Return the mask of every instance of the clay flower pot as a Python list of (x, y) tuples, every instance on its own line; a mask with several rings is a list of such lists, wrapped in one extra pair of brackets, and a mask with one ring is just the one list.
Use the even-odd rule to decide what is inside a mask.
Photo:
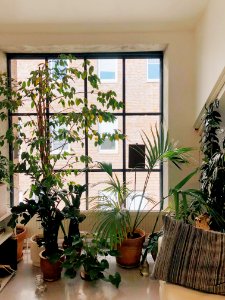
[[(44, 250), (39, 253), (40, 258), (40, 264), (41, 270), (43, 274), (43, 279), (50, 282), (53, 281), (55, 281), (61, 278), (62, 264), (63, 260), (64, 262), (64, 257), (62, 253), (62, 255), (58, 261), (54, 263), (51, 263), (48, 258), (45, 257), (45, 250)], [(60, 251), (63, 253), (63, 250)]]
[(23, 252), (24, 240), (26, 237), (27, 232), (26, 228), (22, 225), (17, 225), (16, 227), (16, 231), (17, 247), (17, 262), (18, 262), (23, 259)]
[(142, 250), (143, 244), (145, 240), (145, 233), (142, 229), (138, 229), (134, 232), (140, 235), (136, 238), (128, 238), (123, 241), (117, 248), (120, 254), (119, 255), (116, 259), (117, 263), (122, 267), (127, 268), (133, 268), (139, 266)]

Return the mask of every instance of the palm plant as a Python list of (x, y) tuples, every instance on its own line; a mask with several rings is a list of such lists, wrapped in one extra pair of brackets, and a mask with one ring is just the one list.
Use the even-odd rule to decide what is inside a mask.
[[(146, 195), (146, 191), (150, 178), (150, 176), (154, 168), (159, 164), (165, 161), (170, 161), (177, 167), (188, 162), (186, 154), (192, 149), (190, 148), (177, 148), (173, 143), (169, 141), (168, 133), (162, 129), (160, 134), (157, 126), (154, 132), (152, 128), (149, 135), (145, 132), (142, 133), (142, 140), (145, 146), (146, 152), (141, 154), (145, 156), (147, 172), (141, 195), (135, 191), (128, 189), (125, 182), (121, 183), (116, 175), (112, 171), (112, 164), (102, 163), (99, 164), (100, 168), (108, 174), (109, 180), (106, 182), (107, 186), (103, 191), (103, 195), (98, 197), (99, 201), (96, 207), (100, 209), (98, 221), (95, 225), (95, 229), (100, 237), (104, 237), (109, 239), (111, 248), (120, 243), (127, 237), (135, 238), (135, 231), (147, 215), (153, 210), (156, 205), (160, 204), (161, 208), (163, 205), (162, 200), (156, 203)], [(132, 223), (130, 212), (126, 207), (126, 200), (134, 201), (138, 197), (140, 200), (139, 205), (135, 215), (134, 221)], [(141, 208), (144, 200), (148, 202), (153, 202), (152, 208), (143, 213)]]

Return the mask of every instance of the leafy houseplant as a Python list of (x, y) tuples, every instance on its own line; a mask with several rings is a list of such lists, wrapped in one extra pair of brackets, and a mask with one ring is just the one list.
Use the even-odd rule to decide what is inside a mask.
[(201, 189), (206, 199), (208, 206), (214, 211), (214, 215), (212, 216), (211, 225), (210, 227), (214, 230), (219, 231), (225, 231), (225, 139), (221, 140), (219, 136), (220, 131), (221, 117), (220, 113), (217, 110), (219, 106), (219, 101), (217, 100), (212, 103), (206, 109), (205, 115), (203, 121), (203, 130), (201, 142), (201, 148), (203, 155), (203, 162), (201, 168), (201, 175), (200, 177)]
[[(107, 260), (103, 259), (99, 260), (99, 256), (106, 256), (110, 255), (114, 256), (118, 254), (117, 251), (109, 250), (106, 249), (107, 245), (105, 240), (100, 240), (95, 238), (90, 241), (87, 240), (87, 236), (82, 238), (75, 236), (72, 243), (72, 246), (65, 250), (66, 259), (63, 264), (63, 266), (66, 270), (64, 275), (71, 278), (75, 277), (78, 269), (82, 266), (83, 270), (80, 275), (82, 279), (90, 281), (101, 279), (105, 281), (110, 282), (118, 288), (121, 281), (120, 275), (117, 271), (114, 275), (105, 275), (104, 271), (109, 268), (109, 264)], [(76, 250), (82, 248), (82, 252), (81, 254)]]
[[(115, 120), (115, 116), (107, 110), (120, 109), (123, 104), (115, 99), (116, 95), (114, 91), (101, 92), (97, 83), (100, 82), (89, 61), (85, 61), (81, 69), (73, 67), (73, 58), (69, 56), (64, 56), (57, 60), (53, 67), (47, 63), (40, 64), (36, 70), (32, 71), (26, 81), (17, 82), (8, 78), (6, 74), (2, 74), (0, 78), (0, 96), (4, 96), (3, 103), (9, 103), (8, 98), (12, 96), (22, 105), (23, 101), (30, 101), (32, 110), (33, 108), (36, 115), (25, 122), (20, 118), (10, 129), (8, 137), (14, 148), (20, 148), (20, 160), (14, 171), (29, 175), (33, 182), (31, 186), (29, 199), (12, 209), (13, 215), (10, 223), (14, 226), (18, 216), (22, 214), (23, 223), (27, 223), (36, 212), (39, 216), (44, 230), (44, 243), (46, 248), (46, 256), (58, 256), (57, 232), (63, 218), (67, 217), (73, 220), (77, 217), (77, 210), (72, 211), (76, 214), (73, 216), (71, 207), (63, 212), (59, 210), (59, 203), (66, 200), (64, 191), (66, 187), (65, 177), (72, 174), (77, 175), (87, 167), (92, 158), (71, 150), (70, 152), (65, 150), (65, 145), (74, 144), (84, 147), (84, 142), (86, 138), (95, 140), (95, 145), (99, 145), (104, 142), (105, 138), (113, 139), (122, 139), (123, 135), (116, 131), (111, 134), (102, 135), (95, 129), (98, 122), (111, 122)], [(92, 89), (90, 93), (96, 95), (96, 104), (89, 103), (87, 97), (76, 89), (76, 84), (78, 80), (88, 83)], [(79, 161), (85, 166), (79, 171), (76, 166)], [(58, 162), (64, 165), (57, 168)], [(69, 189), (76, 182), (71, 182)], [(53, 141), (58, 145), (55, 149)], [(37, 200), (32, 200), (35, 194)], [(77, 209), (79, 203), (75, 203)], [(11, 83), (11, 89), (8, 88)]]
[[(149, 213), (152, 209), (147, 210), (142, 216), (141, 208), (144, 199), (151, 201), (146, 195), (146, 191), (152, 171), (157, 164), (166, 160), (170, 161), (180, 168), (180, 164), (187, 163), (187, 159), (185, 154), (191, 150), (190, 148), (178, 148), (169, 141), (167, 132), (166, 135), (162, 129), (161, 135), (156, 127), (156, 131), (151, 130), (151, 136), (149, 136), (144, 132), (142, 136), (142, 139), (146, 149), (145, 158), (147, 170), (147, 174), (144, 184), (138, 209), (135, 215), (134, 221), (132, 223), (130, 212), (128, 208), (126, 208), (126, 202), (128, 199), (132, 202), (136, 197), (140, 197), (140, 193), (137, 194), (136, 191), (128, 189), (125, 183), (121, 183), (116, 175), (113, 174), (112, 169), (112, 165), (104, 163), (100, 163), (100, 168), (108, 174), (109, 180), (106, 182), (107, 186), (103, 191), (103, 196), (98, 197), (99, 201), (97, 208), (103, 210), (98, 212), (99, 216), (95, 229), (97, 232), (99, 237), (109, 238), (110, 247), (114, 248), (117, 244), (120, 249), (123, 242), (129, 242), (130, 239), (134, 241), (136, 237), (141, 237), (137, 230), (142, 221)], [(142, 246), (145, 238), (143, 236), (141, 245), (136, 256), (130, 266), (130, 267), (139, 265)], [(118, 260), (120, 265), (126, 266), (126, 262), (121, 262), (120, 258), (124, 255), (120, 253), (120, 257), (116, 259)], [(153, 209), (158, 204), (159, 203), (153, 205)]]

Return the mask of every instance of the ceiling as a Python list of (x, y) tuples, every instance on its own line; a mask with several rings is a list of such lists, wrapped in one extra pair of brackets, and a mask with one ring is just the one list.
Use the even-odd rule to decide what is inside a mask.
[(143, 32), (163, 30), (181, 30), (192, 29), (203, 12), (209, 0), (110, 0), (40, 0), (36, 1), (32, 0), (0, 0), (0, 33), (53, 33), (70, 33), (113, 32)]

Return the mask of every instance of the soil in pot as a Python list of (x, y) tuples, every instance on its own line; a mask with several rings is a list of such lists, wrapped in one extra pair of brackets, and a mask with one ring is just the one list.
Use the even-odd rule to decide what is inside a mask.
[(17, 262), (21, 261), (23, 258), (23, 252), (24, 240), (26, 237), (27, 231), (25, 227), (21, 225), (17, 225), (16, 227), (16, 231), (17, 247)]
[(39, 254), (40, 256), (40, 264), (41, 270), (43, 274), (43, 279), (50, 282), (53, 281), (55, 281), (61, 278), (62, 264), (63, 260), (64, 262), (63, 250), (60, 250), (62, 254), (62, 255), (58, 261), (54, 263), (51, 263), (48, 258), (45, 257), (45, 250), (44, 250)]
[(119, 255), (116, 259), (118, 265), (125, 268), (134, 268), (138, 266), (139, 267), (142, 250), (143, 245), (145, 238), (145, 233), (142, 229), (137, 229), (135, 232), (135, 236), (132, 238), (128, 238), (123, 241), (117, 248), (120, 254)]

